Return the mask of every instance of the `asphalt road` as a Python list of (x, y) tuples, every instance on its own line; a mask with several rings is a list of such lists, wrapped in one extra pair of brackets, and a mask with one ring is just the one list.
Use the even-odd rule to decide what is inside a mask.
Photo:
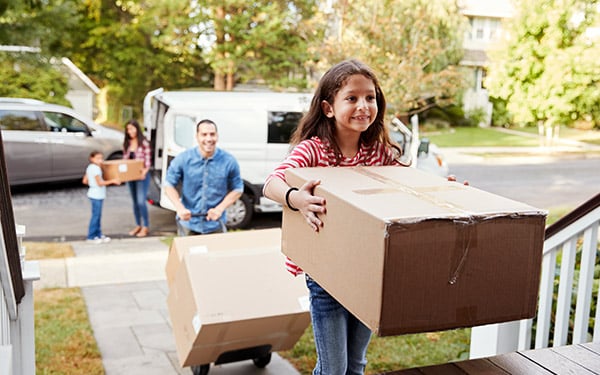
[[(562, 207), (574, 208), (600, 192), (600, 158), (586, 158), (539, 160), (533, 159), (505, 160), (501, 163), (486, 161), (473, 163), (449, 159), (451, 172), (460, 180), (468, 180), (472, 186), (543, 209)], [(81, 240), (85, 238), (90, 212), (89, 202), (86, 196), (86, 187), (78, 183), (72, 183), (16, 188), (12, 190), (12, 198), (16, 223), (26, 225), (26, 240), (64, 241)], [(134, 225), (130, 196), (126, 185), (109, 187), (104, 206), (102, 223), (104, 234), (114, 238), (124, 238)], [(151, 230), (154, 235), (164, 235), (175, 234), (176, 230), (173, 212), (158, 207), (150, 206)], [(281, 226), (281, 213), (257, 215), (252, 224), (252, 228), (265, 228)]]

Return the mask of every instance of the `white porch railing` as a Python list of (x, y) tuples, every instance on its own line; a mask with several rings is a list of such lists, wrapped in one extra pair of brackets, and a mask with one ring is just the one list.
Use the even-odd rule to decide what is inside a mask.
[[(538, 309), (536, 317), (532, 319), (472, 328), (470, 358), (479, 358), (516, 351), (590, 342), (600, 342), (600, 314), (598, 280), (594, 280), (595, 268), (600, 267), (600, 259), (597, 255), (599, 242), (600, 206), (600, 194), (593, 198), (547, 229), (543, 253)], [(595, 314), (591, 308), (595, 306)]]
[[(0, 351), (0, 375), (36, 375), (35, 357), (34, 316), (33, 295), (33, 282), (40, 279), (39, 263), (35, 261), (21, 261), (22, 273), (24, 283), (25, 295), (17, 305), (13, 291), (8, 264), (3, 247), (4, 243), (4, 236), (0, 225)], [(25, 228), (17, 225), (17, 236), (20, 252), (24, 257), (24, 248), (22, 244), (22, 239), (25, 233)]]

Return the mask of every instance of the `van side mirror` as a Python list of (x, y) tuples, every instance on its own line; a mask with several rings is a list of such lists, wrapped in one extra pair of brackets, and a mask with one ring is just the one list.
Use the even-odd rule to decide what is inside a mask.
[(422, 138), (418, 149), (418, 155), (422, 154), (420, 153), (428, 154), (429, 152), (429, 148), (430, 142), (428, 138)]

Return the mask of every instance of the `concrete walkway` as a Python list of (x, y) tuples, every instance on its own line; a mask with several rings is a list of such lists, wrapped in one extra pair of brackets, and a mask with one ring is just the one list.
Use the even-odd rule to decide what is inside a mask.
[[(165, 266), (169, 247), (158, 237), (142, 238), (118, 239), (106, 244), (89, 244), (84, 241), (70, 242), (77, 256), (71, 258), (40, 261), (41, 280), (34, 282), (34, 288), (71, 287), (81, 287), (88, 311), (90, 321), (102, 358), (104, 367), (107, 375), (151, 375), (192, 374), (189, 368), (181, 368), (178, 361), (166, 303), (168, 289), (165, 279)], [(210, 375), (258, 374), (265, 375), (296, 375), (300, 374), (289, 363), (274, 353), (270, 364), (264, 369), (258, 369), (250, 360), (210, 367)]]

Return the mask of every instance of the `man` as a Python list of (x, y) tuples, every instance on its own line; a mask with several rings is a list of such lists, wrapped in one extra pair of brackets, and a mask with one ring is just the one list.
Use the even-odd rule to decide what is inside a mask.
[[(164, 189), (167, 196), (174, 204), (177, 212), (177, 221), (178, 235), (182, 236), (200, 234), (225, 232), (226, 208), (232, 204), (242, 195), (244, 187), (238, 163), (232, 155), (217, 147), (218, 136), (216, 123), (205, 118), (196, 125), (196, 138), (198, 145), (185, 151), (174, 158), (168, 167)], [(181, 196), (175, 187), (181, 182)]]

